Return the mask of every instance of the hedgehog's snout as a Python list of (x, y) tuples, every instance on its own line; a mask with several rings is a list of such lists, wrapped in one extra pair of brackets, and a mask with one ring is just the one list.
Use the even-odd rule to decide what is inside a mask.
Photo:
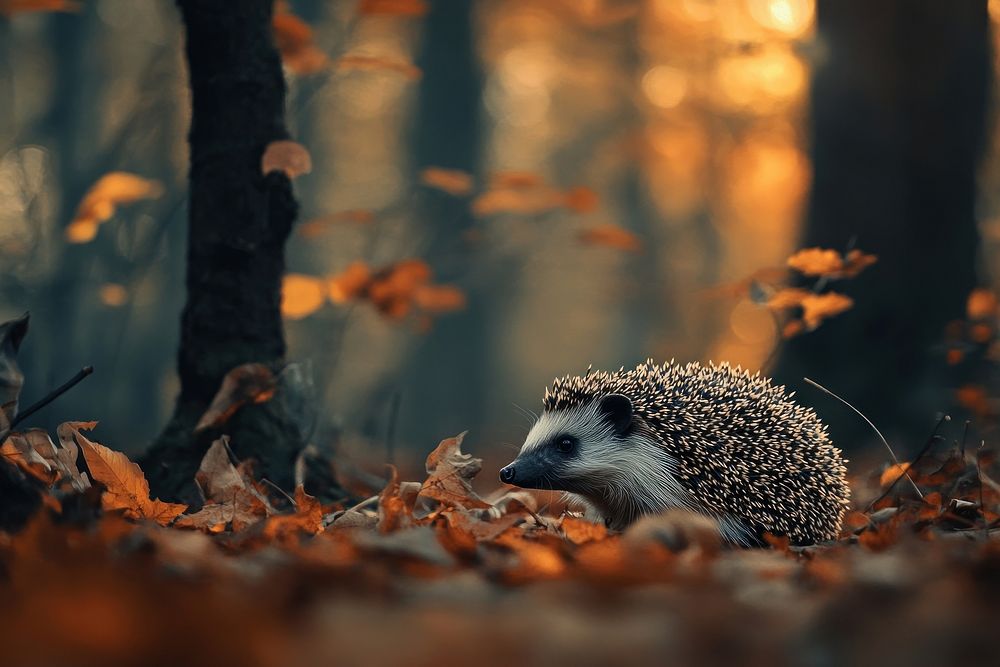
[(548, 462), (534, 455), (529, 454), (520, 456), (500, 470), (499, 477), (502, 482), (515, 485), (524, 488), (542, 488), (543, 483), (551, 485), (551, 471)]
[(509, 484), (513, 484), (516, 479), (516, 467), (514, 463), (512, 463), (500, 469), (499, 477), (502, 482)]

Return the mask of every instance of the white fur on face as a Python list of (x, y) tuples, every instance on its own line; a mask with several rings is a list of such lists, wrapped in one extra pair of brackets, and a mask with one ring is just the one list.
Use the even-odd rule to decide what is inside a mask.
[(587, 490), (580, 493), (583, 498), (593, 504), (612, 528), (620, 530), (644, 514), (656, 513), (671, 508), (683, 508), (712, 516), (719, 521), (719, 529), (724, 538), (737, 544), (749, 544), (753, 539), (739, 517), (715, 516), (707, 511), (678, 480), (676, 461), (659, 442), (639, 433), (619, 438), (609, 422), (601, 413), (598, 401), (574, 408), (543, 413), (529, 433), (519, 455), (524, 455), (550, 442), (559, 435), (568, 434), (580, 442), (578, 454), (567, 460), (561, 474)]

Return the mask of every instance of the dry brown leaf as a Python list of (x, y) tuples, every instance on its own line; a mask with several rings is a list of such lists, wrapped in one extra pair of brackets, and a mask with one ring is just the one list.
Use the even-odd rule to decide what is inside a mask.
[(875, 263), (877, 259), (876, 255), (867, 254), (857, 249), (851, 250), (844, 256), (832, 249), (825, 249), (816, 247), (800, 250), (787, 259), (787, 265), (805, 275), (830, 278), (834, 279), (855, 277), (869, 266)]
[(380, 15), (417, 17), (425, 15), (429, 8), (426, 0), (361, 0), (358, 7), (358, 14), (363, 15)]
[(281, 310), (283, 317), (294, 320), (301, 319), (317, 311), (324, 304), (326, 295), (326, 284), (322, 278), (294, 273), (284, 275), (282, 286), (282, 297)]
[(212, 532), (221, 532), (229, 524), (234, 532), (242, 531), (273, 513), (273, 509), (249, 478), (232, 464), (228, 451), (228, 436), (223, 436), (212, 443), (201, 461), (195, 480), (208, 502), (198, 513), (181, 516), (174, 525), (184, 528), (197, 528)]
[(195, 432), (219, 426), (224, 423), (244, 405), (252, 403), (257, 404), (269, 401), (274, 395), (276, 388), (276, 380), (270, 368), (264, 364), (248, 363), (237, 367), (228, 372), (224, 378), (221, 385), (212, 402), (195, 427)]
[(487, 508), (491, 505), (477, 495), (471, 485), (471, 480), (480, 472), (483, 460), (461, 452), (461, 445), (465, 432), (457, 436), (443, 440), (427, 458), (425, 465), (428, 477), (421, 486), (420, 495), (438, 501), (447, 505), (466, 509), (475, 508)]
[(448, 169), (437, 167), (428, 167), (420, 171), (420, 180), (424, 185), (441, 190), (454, 196), (463, 196), (472, 192), (474, 185), (473, 177), (467, 172), (455, 169)]
[(147, 179), (127, 172), (110, 172), (99, 179), (85, 195), (78, 207), (74, 218), (65, 230), (65, 238), (72, 243), (87, 243), (97, 235), (98, 226), (112, 217), (116, 210), (117, 206), (147, 199), (157, 198), (163, 193), (163, 188), (159, 181)]
[(123, 454), (89, 440), (79, 431), (92, 429), (97, 423), (68, 422), (63, 425), (71, 432), (82, 451), (93, 481), (102, 483), (105, 489), (101, 497), (102, 507), (107, 511), (123, 510), (124, 516), (134, 519), (148, 519), (164, 525), (172, 524), (173, 520), (187, 509), (187, 505), (171, 503), (150, 499), (148, 484), (140, 468)]
[(81, 3), (73, 0), (0, 0), (0, 15), (11, 17), (21, 13), (44, 12), (79, 12), (82, 7)]
[(279, 539), (284, 535), (303, 533), (309, 535), (315, 535), (323, 530), (323, 521), (324, 517), (322, 505), (317, 499), (307, 494), (302, 485), (296, 487), (294, 495), (295, 509), (293, 513), (274, 516), (270, 517), (264, 525), (262, 532), (263, 536), (269, 539)]
[(389, 465), (390, 479), (379, 495), (378, 506), (378, 521), (377, 526), (380, 533), (389, 533), (413, 526), (413, 519), (412, 514), (417, 495), (401, 483), (395, 466)]
[(340, 71), (365, 71), (384, 70), (398, 73), (410, 79), (419, 79), (422, 75), (421, 69), (411, 63), (381, 57), (358, 54), (347, 54), (335, 60), (335, 68)]
[(268, 144), (262, 156), (261, 163), (261, 169), (263, 176), (275, 171), (285, 172), (289, 179), (293, 179), (301, 175), (310, 173), (312, 168), (311, 157), (307, 149), (299, 143), (289, 140), (278, 140)]
[(329, 59), (323, 51), (316, 47), (311, 27), (288, 10), (287, 3), (278, 3), (272, 21), (272, 28), (276, 46), (285, 65), (296, 74), (306, 75), (323, 71), (329, 64)]
[[(0, 456), (6, 461), (15, 465), (27, 474), (38, 480), (47, 486), (55, 483), (59, 475), (50, 462), (37, 451), (31, 442), (39, 435), (35, 429), (31, 431), (11, 433), (0, 446)], [(44, 437), (48, 438), (47, 434), (40, 432)]]
[(589, 245), (602, 246), (632, 252), (641, 252), (642, 246), (640, 239), (635, 234), (616, 225), (610, 224), (603, 224), (579, 232), (580, 241)]
[(588, 521), (584, 519), (566, 515), (561, 520), (559, 527), (565, 537), (571, 542), (578, 545), (593, 541), (597, 541), (605, 539), (608, 533), (605, 525)]

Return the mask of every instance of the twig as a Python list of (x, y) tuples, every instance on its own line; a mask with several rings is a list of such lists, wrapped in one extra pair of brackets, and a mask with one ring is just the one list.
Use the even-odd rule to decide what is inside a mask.
[[(937, 440), (944, 440), (937, 433), (938, 429), (943, 422), (951, 418), (947, 415), (942, 415), (924, 446), (921, 449), (914, 458), (912, 464), (906, 464), (904, 468), (904, 473), (897, 476), (884, 492), (872, 501), (868, 506), (866, 512), (871, 510), (874, 506), (891, 492), (904, 475), (913, 483), (912, 479), (909, 475), (911, 469), (930, 449)], [(925, 497), (918, 490), (921, 500)]]
[(86, 366), (69, 380), (23, 411), (18, 414), (12, 421), (10, 425), (11, 429), (19, 423), (38, 411), (45, 407), (95, 371), (92, 366)]
[[(811, 379), (805, 376), (804, 380), (808, 383), (841, 402), (848, 407), (863, 419), (874, 431), (880, 439), (889, 453), (893, 461), (897, 465), (902, 465), (891, 448), (886, 439), (872, 421), (867, 418), (864, 414), (845, 399)], [(923, 499), (923, 495), (910, 475), (910, 467), (908, 464), (904, 470), (905, 475), (920, 498)]]
[(980, 513), (982, 517), (983, 523), (984, 538), (988, 539), (989, 535), (988, 527), (989, 523), (986, 516), (986, 511), (984, 502), (983, 481), (980, 462), (982, 450), (985, 444), (985, 440), (982, 440), (976, 454), (976, 468), (979, 487)]

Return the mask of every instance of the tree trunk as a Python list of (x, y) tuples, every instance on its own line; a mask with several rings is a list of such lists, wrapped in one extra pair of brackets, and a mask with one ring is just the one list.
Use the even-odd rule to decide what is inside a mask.
[[(979, 238), (974, 213), (977, 165), (984, 147), (991, 58), (986, 0), (941, 3), (901, 0), (873, 3), (862, 0), (819, 0), (817, 24), (828, 58), (816, 71), (812, 92), (814, 181), (803, 245), (844, 249), (855, 236), (859, 249), (879, 255), (879, 262), (855, 280), (834, 286), (855, 298), (855, 308), (786, 345), (774, 375), (798, 389), (807, 375), (847, 398), (877, 424), (916, 445), (928, 435), (937, 411), (949, 408), (949, 379), (941, 348), (946, 323), (963, 317), (966, 297), (975, 284)], [(833, 403), (820, 411), (831, 418), (833, 436), (847, 447), (868, 427)]]
[[(426, 257), (441, 282), (461, 281), (468, 293), (467, 309), (443, 317), (421, 343), (405, 372), (408, 386), (420, 388), (400, 396), (403, 429), (409, 439), (421, 443), (433, 443), (441, 438), (471, 428), (481, 433), (485, 422), (491, 341), (487, 319), (492, 302), (493, 282), (481, 277), (489, 270), (477, 248), (467, 245), (466, 232), (476, 226), (467, 201), (435, 190), (423, 191), (418, 214), (427, 236), (422, 245), (427, 248)], [(431, 3), (417, 63), (423, 71), (414, 124), (413, 152), (417, 168), (442, 167), (478, 174), (480, 157), (482, 76), (475, 47), (474, 3), (463, 0), (442, 0)], [(433, 421), (425, 417), (434, 413)]]
[[(284, 115), (285, 85), (279, 56), (271, 32), (272, 0), (178, 0), (186, 32), (186, 52), (192, 97), (192, 115), (190, 133), (190, 182), (186, 285), (187, 299), (182, 316), (178, 367), (181, 389), (173, 417), (146, 456), (144, 467), (155, 492), (170, 498), (187, 497), (200, 457), (219, 431), (193, 434), (193, 427), (209, 405), (226, 372), (239, 365), (257, 361), (278, 369), (283, 363), (286, 349), (280, 312), (281, 284), (285, 268), (284, 247), (298, 210), (289, 179), (282, 173), (261, 174), (261, 156), (268, 143), (288, 138)], [(293, 462), (302, 444), (298, 426), (277, 400), (260, 405), (243, 408), (224, 426), (237, 456), (258, 460), (260, 474), (286, 489), (291, 487)]]

